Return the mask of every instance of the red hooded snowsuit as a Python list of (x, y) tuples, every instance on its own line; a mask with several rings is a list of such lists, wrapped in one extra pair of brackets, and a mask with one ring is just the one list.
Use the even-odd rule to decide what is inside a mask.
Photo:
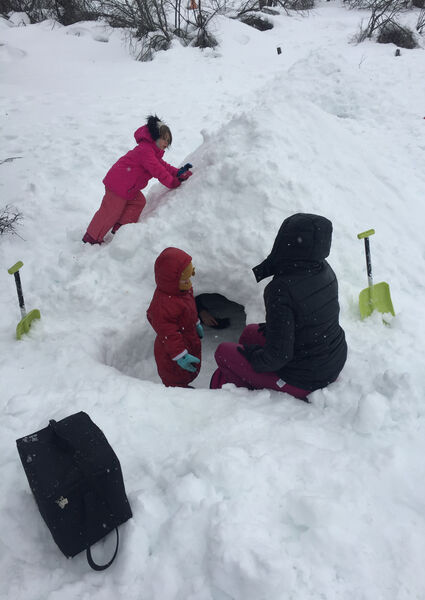
[(183, 356), (185, 351), (201, 360), (201, 343), (196, 328), (198, 316), (192, 289), (185, 291), (179, 290), (179, 281), (182, 273), (192, 260), (191, 256), (179, 249), (170, 247), (164, 250), (158, 257), (155, 263), (155, 278), (157, 286), (150, 305), (147, 311), (147, 318), (157, 334), (154, 346), (154, 354), (159, 374), (165, 386), (172, 386), (185, 387), (198, 376), (201, 363), (196, 365), (196, 372), (192, 373), (181, 368), (174, 359)]
[(176, 175), (178, 169), (162, 160), (164, 153), (156, 144), (148, 130), (149, 126), (145, 125), (136, 130), (134, 136), (138, 145), (117, 161), (108, 172), (103, 181), (106, 189), (101, 206), (94, 216), (86, 231), (94, 241), (102, 242), (105, 235), (116, 223), (122, 225), (129, 223), (137, 222), (146, 202), (144, 195), (140, 192), (147, 184), (152, 177), (156, 178), (164, 185), (169, 188), (179, 187), (180, 182)]

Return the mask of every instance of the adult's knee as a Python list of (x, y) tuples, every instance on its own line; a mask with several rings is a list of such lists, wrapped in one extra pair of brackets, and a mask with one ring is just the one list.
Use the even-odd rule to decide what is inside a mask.
[(258, 333), (258, 329), (259, 325), (257, 324), (248, 324), (244, 329), (239, 339), (239, 343), (248, 345), (250, 344), (265, 343), (261, 340), (265, 337)]
[(221, 342), (217, 347), (215, 351), (214, 355), (217, 365), (222, 365), (225, 361), (225, 357), (227, 353), (226, 350), (226, 346), (230, 343), (226, 342)]
[(231, 342), (221, 342), (217, 348), (214, 355), (216, 362), (219, 367), (228, 367), (234, 362), (234, 358), (237, 353), (237, 346), (239, 345)]

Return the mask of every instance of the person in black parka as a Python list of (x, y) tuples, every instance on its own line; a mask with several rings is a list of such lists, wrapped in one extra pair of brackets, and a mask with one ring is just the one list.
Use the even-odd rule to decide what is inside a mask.
[(266, 323), (249, 325), (244, 329), (238, 344), (224, 342), (218, 346), (215, 356), (218, 367), (212, 377), (210, 387), (214, 389), (221, 388), (224, 383), (233, 383), (238, 386), (253, 389), (267, 388), (288, 393), (298, 398), (305, 399), (311, 391), (322, 388), (336, 380), (346, 361), (347, 349), (344, 332), (339, 323), (338, 285), (336, 275), (325, 259), (330, 253), (332, 233), (332, 223), (324, 216), (302, 213), (297, 213), (286, 219), (279, 230), (270, 255), (253, 270), (257, 283), (267, 277), (274, 276), (264, 291)]

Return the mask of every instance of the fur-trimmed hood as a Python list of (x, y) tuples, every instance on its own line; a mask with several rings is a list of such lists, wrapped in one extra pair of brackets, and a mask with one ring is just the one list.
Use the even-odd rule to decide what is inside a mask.
[[(160, 126), (165, 124), (156, 116), (152, 116), (152, 115), (148, 117), (146, 125), (139, 127), (134, 134), (135, 139), (138, 144), (143, 141), (152, 143), (159, 139), (160, 135), (159, 130)], [(162, 156), (164, 152), (163, 150), (160, 150)]]

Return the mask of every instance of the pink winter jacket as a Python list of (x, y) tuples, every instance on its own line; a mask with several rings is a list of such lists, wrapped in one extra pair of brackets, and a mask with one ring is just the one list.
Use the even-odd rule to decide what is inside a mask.
[(176, 176), (178, 169), (174, 167), (162, 160), (164, 151), (159, 149), (149, 133), (147, 125), (145, 125), (136, 130), (134, 136), (138, 145), (117, 161), (108, 172), (103, 181), (106, 188), (119, 196), (128, 200), (134, 199), (139, 191), (144, 188), (152, 177), (156, 178), (164, 185), (169, 188), (177, 187), (180, 183)]

